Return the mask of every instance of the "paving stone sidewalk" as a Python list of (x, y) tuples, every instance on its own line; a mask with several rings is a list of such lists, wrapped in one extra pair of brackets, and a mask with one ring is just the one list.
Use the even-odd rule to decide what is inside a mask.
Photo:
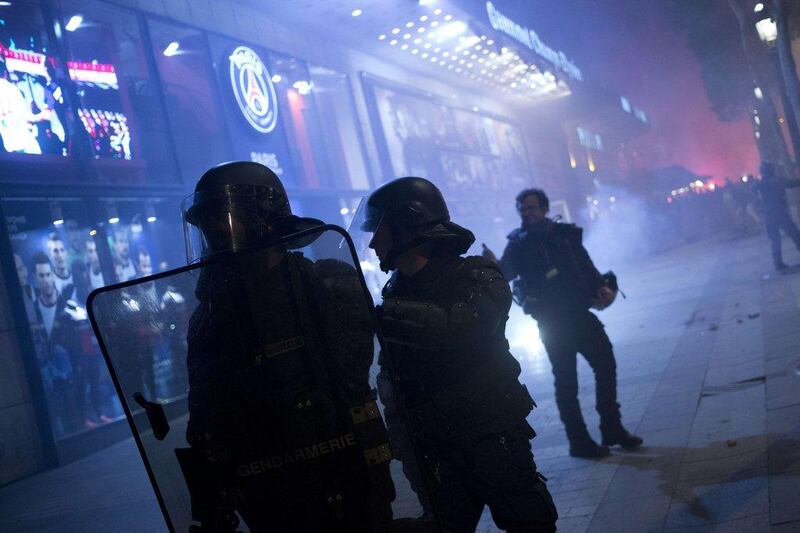
[[(646, 260), (631, 269), (619, 269), (620, 282), (628, 297), (600, 314), (617, 352), (619, 393), (625, 425), (645, 439), (645, 447), (635, 452), (615, 451), (613, 456), (599, 462), (571, 458), (554, 403), (549, 364), (534, 364), (543, 354), (526, 354), (535, 367), (544, 367), (544, 371), (527, 372), (525, 381), (534, 393), (540, 408), (530, 416), (539, 436), (533, 441), (536, 461), (549, 483), (560, 513), (559, 532), (800, 532), (800, 274), (782, 275), (773, 272), (766, 240), (763, 237), (718, 242), (701, 242)], [(580, 365), (581, 401), (589, 429), (599, 439), (598, 418), (594, 410), (593, 372), (583, 360)], [(483, 516), (481, 531), (495, 531), (489, 515)], [(787, 259), (799, 263), (796, 250)]]
[[(620, 397), (625, 425), (645, 439), (645, 447), (635, 452), (617, 452), (600, 462), (569, 458), (566, 439), (555, 407), (550, 366), (539, 344), (532, 340), (530, 350), (514, 350), (524, 367), (523, 379), (540, 405), (529, 418), (539, 435), (533, 442), (537, 465), (546, 476), (560, 512), (560, 533), (677, 531), (706, 532), (800, 532), (800, 274), (779, 275), (772, 272), (766, 239), (761, 237), (701, 242), (642, 260), (632, 266), (598, 265), (602, 268), (614, 268), (628, 297), (600, 314), (617, 352)], [(78, 462), (0, 488), (0, 532), (40, 531), (77, 532), (164, 531), (163, 523), (133, 443), (128, 440)], [(592, 371), (582, 359), (579, 365), (581, 401), (590, 430), (599, 439)], [(496, 530), (487, 511), (478, 526), (481, 533)], [(512, 327), (528, 326), (529, 320), (514, 310)], [(792, 249), (787, 261), (800, 264), (800, 255)]]

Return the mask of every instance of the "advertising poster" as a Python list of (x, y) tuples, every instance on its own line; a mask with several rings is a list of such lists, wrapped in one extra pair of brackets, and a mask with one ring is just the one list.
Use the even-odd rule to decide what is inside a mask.
[(446, 189), (495, 191), (520, 188), (530, 183), (530, 173), (522, 135), (518, 127), (507, 122), (475, 112), (450, 107), (419, 94), (407, 92), (366, 79), (365, 84), (374, 99), (373, 111), (379, 125), (388, 164), (383, 165), (392, 172), (385, 179), (410, 175), (426, 177)]

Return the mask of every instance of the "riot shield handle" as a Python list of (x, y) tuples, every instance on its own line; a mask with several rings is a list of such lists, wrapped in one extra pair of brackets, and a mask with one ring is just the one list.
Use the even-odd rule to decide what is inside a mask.
[(163, 406), (159, 403), (149, 401), (144, 397), (142, 393), (137, 391), (133, 396), (134, 400), (144, 409), (154, 435), (157, 440), (163, 440), (169, 432), (170, 428)]

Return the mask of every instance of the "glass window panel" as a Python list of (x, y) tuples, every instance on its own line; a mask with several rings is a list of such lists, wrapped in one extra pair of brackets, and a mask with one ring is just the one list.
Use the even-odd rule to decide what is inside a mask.
[(310, 65), (308, 69), (311, 82), (311, 91), (321, 118), (320, 125), (325, 143), (318, 148), (327, 150), (329, 169), (332, 175), (332, 184), (340, 188), (365, 190), (370, 188), (362, 147), (360, 131), (356, 119), (350, 84), (346, 75), (327, 68)]
[(0, 10), (0, 107), (3, 111), (0, 120), (0, 158), (30, 162), (24, 155), (55, 158), (69, 154), (71, 149), (70, 141), (71, 121), (63, 88), (62, 70), (56, 60), (46, 34), (42, 16), (37, 4), (30, 2), (16, 2)]
[(209, 168), (233, 157), (218, 103), (205, 36), (198, 30), (149, 19), (148, 23), (154, 55), (163, 86), (168, 119), (172, 130), (180, 169), (185, 183), (192, 184)]
[(59, 439), (92, 429), (121, 418), (122, 410), (86, 314), (86, 297), (90, 291), (111, 281), (111, 275), (101, 269), (97, 249), (100, 244), (91, 233), (85, 202), (63, 199), (56, 202), (41, 200), (5, 200), (3, 206), (13, 251), (13, 257), (22, 291), (26, 313), (35, 351), (35, 355), (42, 381), (54, 436)]
[(178, 177), (157, 85), (148, 67), (139, 19), (131, 12), (92, 0), (60, 0), (64, 20), (63, 25), (69, 49), (69, 75), (75, 85), (79, 100), (78, 117), (91, 143), (91, 153), (96, 160), (96, 167), (102, 181), (124, 182), (177, 183)]

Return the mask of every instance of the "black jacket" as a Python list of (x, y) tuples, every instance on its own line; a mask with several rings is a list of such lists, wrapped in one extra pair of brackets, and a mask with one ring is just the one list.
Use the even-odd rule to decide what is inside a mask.
[(520, 277), (515, 284), (515, 295), (525, 311), (541, 322), (563, 319), (575, 313), (586, 312), (598, 290), (607, 284), (593, 263), (582, 243), (582, 229), (572, 224), (558, 223), (547, 220), (534, 228), (517, 228), (508, 235), (508, 242), (500, 262), (503, 272), (510, 277)]
[(348, 265), (330, 260), (313, 263), (299, 254), (290, 253), (273, 269), (258, 268), (257, 260), (238, 259), (242, 264), (213, 264), (203, 270), (196, 289), (199, 305), (191, 318), (188, 332), (189, 420), (187, 436), (190, 443), (226, 456), (232, 454), (240, 459), (297, 447), (347, 431), (347, 408), (362, 402), (369, 393), (368, 374), (373, 355), (373, 330), (367, 305), (354, 270)]
[(411, 415), (415, 428), (430, 440), (466, 443), (500, 433), (524, 422), (533, 405), (527, 390), (519, 382), (520, 366), (510, 353), (505, 335), (505, 327), (511, 303), (510, 290), (497, 265), (480, 257), (441, 256), (432, 258), (424, 268), (411, 277), (396, 272), (384, 288), (384, 301), (379, 313), (398, 389)]

